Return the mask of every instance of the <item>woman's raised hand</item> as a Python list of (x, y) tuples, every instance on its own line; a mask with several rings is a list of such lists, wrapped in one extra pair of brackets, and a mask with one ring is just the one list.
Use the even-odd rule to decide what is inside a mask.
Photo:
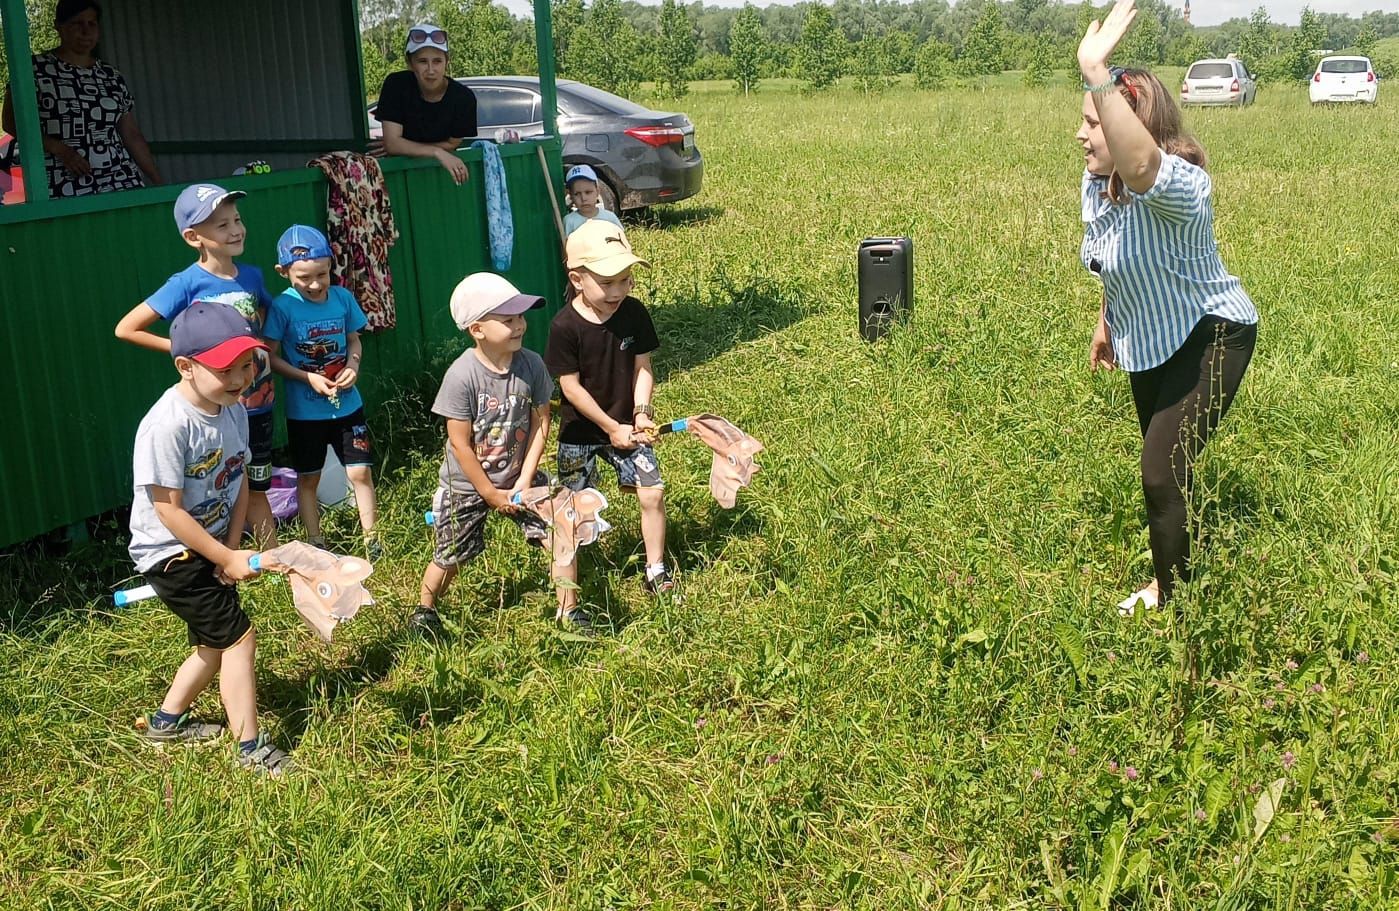
[(1107, 61), (1130, 27), (1137, 15), (1134, 0), (1118, 0), (1107, 16), (1100, 22), (1096, 20), (1091, 22), (1079, 45), (1077, 55), (1081, 70), (1085, 76), (1106, 66)]

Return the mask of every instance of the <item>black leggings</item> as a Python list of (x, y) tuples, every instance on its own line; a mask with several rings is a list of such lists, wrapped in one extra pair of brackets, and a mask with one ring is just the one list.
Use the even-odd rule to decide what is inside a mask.
[(1188, 562), (1190, 538), (1187, 522), (1187, 503), (1194, 463), (1232, 403), (1253, 354), (1258, 327), (1207, 316), (1198, 323), (1182, 346), (1162, 365), (1130, 375), (1132, 393), (1143, 438), (1141, 463), (1143, 488), (1147, 507), (1151, 550), (1162, 603), (1170, 597), (1175, 584), (1190, 579)]

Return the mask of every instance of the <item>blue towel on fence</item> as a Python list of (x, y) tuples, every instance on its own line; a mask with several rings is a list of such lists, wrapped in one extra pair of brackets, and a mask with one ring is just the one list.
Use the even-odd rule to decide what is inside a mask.
[(513, 218), (509, 200), (505, 171), (497, 144), (488, 140), (478, 140), (472, 143), (472, 147), (482, 149), (489, 242), (493, 265), (496, 271), (503, 272), (510, 268), (513, 255), (514, 233)]

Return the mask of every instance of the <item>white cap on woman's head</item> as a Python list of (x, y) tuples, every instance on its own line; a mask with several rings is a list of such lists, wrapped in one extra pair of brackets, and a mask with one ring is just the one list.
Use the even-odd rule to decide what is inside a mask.
[(446, 32), (439, 26), (426, 23), (413, 26), (409, 31), (406, 46), (406, 54), (410, 56), (423, 48), (434, 48), (440, 50), (444, 53), (449, 53)]

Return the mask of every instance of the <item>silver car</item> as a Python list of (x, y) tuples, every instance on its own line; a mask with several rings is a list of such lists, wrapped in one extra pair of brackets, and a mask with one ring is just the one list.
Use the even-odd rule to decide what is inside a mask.
[(1257, 83), (1240, 59), (1230, 58), (1198, 60), (1189, 67), (1182, 84), (1180, 100), (1182, 105), (1219, 105), (1242, 106), (1253, 103), (1256, 98)]
[[(599, 190), (604, 208), (616, 212), (683, 200), (700, 192), (703, 176), (703, 158), (695, 143), (694, 126), (685, 114), (653, 111), (614, 94), (571, 80), (557, 81), (557, 126), (564, 143), (563, 158), (565, 165), (590, 164), (601, 177)], [(478, 132), (488, 138), (501, 128), (515, 129), (523, 136), (542, 134), (544, 130), (539, 79), (531, 76), (459, 77), (476, 95)], [(371, 137), (381, 136), (380, 125), (374, 116), (377, 106), (369, 106)]]

